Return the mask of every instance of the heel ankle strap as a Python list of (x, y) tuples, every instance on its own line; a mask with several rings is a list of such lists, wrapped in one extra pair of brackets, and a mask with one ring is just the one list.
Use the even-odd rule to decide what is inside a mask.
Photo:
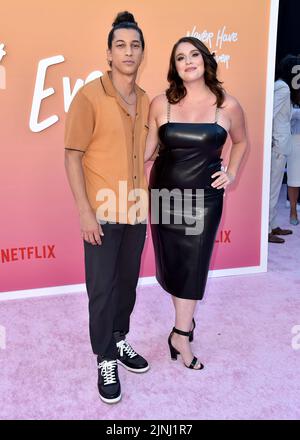
[(173, 330), (173, 332), (183, 336), (185, 336), (189, 337), (191, 333), (191, 331), (187, 332), (185, 332), (174, 327), (173, 328), (172, 332)]

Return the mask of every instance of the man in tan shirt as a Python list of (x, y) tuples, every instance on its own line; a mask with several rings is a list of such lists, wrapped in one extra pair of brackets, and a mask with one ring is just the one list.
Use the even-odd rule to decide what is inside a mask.
[(132, 348), (125, 338), (129, 330), (130, 316), (134, 306), (142, 252), (145, 239), (148, 202), (146, 178), (144, 172), (144, 157), (149, 101), (146, 93), (135, 84), (138, 68), (143, 58), (144, 46), (143, 34), (131, 13), (125, 12), (118, 15), (109, 34), (107, 55), (111, 70), (98, 79), (92, 81), (81, 88), (73, 99), (67, 116), (65, 130), (65, 162), (68, 179), (79, 211), (82, 236), (84, 242), (86, 283), (89, 300), (90, 335), (93, 352), (97, 355), (98, 367), (98, 386), (100, 398), (107, 403), (117, 403), (121, 398), (121, 389), (118, 376), (117, 361), (130, 371), (137, 372), (146, 372), (149, 368), (147, 361)]

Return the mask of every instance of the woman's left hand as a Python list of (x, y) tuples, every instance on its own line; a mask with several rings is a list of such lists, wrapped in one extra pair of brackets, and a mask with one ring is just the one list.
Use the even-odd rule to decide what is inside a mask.
[(215, 173), (210, 177), (217, 179), (210, 185), (213, 187), (217, 189), (220, 189), (225, 188), (234, 181), (234, 177), (231, 173), (223, 171), (219, 171)]

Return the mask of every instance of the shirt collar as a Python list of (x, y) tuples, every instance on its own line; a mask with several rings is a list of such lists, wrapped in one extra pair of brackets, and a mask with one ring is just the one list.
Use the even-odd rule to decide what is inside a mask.
[[(101, 81), (105, 92), (106, 94), (113, 97), (117, 97), (117, 92), (115, 88), (109, 75), (111, 71), (106, 71), (102, 77), (101, 76)], [(136, 84), (135, 85), (135, 91), (138, 98), (142, 96), (145, 92)]]

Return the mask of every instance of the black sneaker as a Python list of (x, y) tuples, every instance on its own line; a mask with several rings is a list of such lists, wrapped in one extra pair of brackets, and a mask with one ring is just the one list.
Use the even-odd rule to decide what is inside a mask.
[(106, 403), (116, 403), (120, 401), (121, 397), (121, 389), (118, 375), (118, 371), (117, 360), (105, 360), (105, 359), (98, 363), (98, 387), (100, 399)]
[(148, 371), (149, 367), (148, 362), (144, 358), (134, 351), (134, 350), (126, 340), (122, 340), (116, 343), (118, 351), (118, 362), (128, 370), (134, 372), (138, 373), (142, 373)]

